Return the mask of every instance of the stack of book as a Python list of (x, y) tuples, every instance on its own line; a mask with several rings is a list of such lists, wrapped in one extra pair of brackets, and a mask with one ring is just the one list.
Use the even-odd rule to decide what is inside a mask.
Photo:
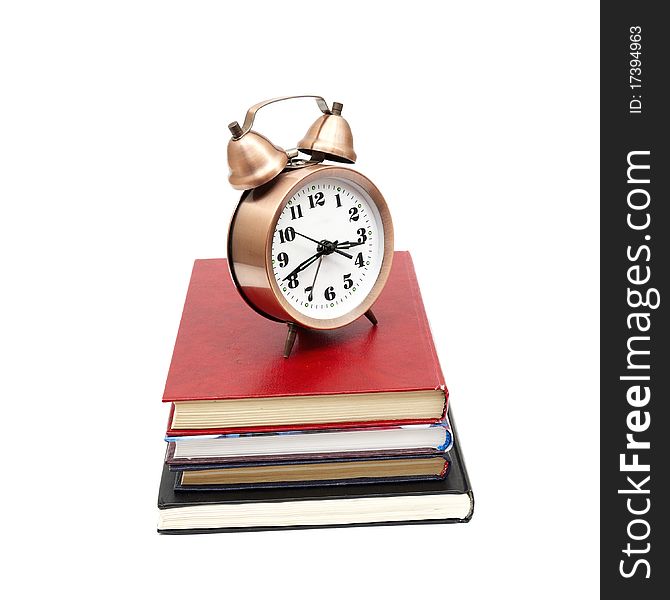
[(473, 509), (473, 496), (447, 405), (448, 397), (409, 253), (396, 251), (389, 281), (374, 307), (380, 325), (372, 327), (364, 318), (334, 332), (302, 331), (288, 360), (281, 353), (287, 328), (262, 318), (246, 306), (233, 285), (225, 259), (199, 260), (195, 263), (163, 398), (172, 405), (166, 437), (168, 444), (159, 495), (159, 533), (179, 533), (376, 524), (459, 522), (470, 520)]

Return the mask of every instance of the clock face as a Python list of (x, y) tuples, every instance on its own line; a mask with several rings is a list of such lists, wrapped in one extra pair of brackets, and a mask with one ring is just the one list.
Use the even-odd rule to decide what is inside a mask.
[(290, 305), (301, 314), (317, 319), (333, 319), (343, 316), (358, 307), (370, 293), (379, 275), (384, 255), (384, 229), (377, 206), (362, 188), (350, 181), (338, 178), (321, 178), (307, 183), (289, 199), (279, 217), (273, 234), (271, 255), (273, 275), (281, 292)]

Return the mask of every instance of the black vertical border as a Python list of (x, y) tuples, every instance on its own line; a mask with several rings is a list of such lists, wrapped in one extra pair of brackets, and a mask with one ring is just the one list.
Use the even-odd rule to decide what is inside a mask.
[[(670, 367), (668, 318), (670, 255), (670, 224), (668, 217), (670, 162), (668, 148), (670, 141), (670, 23), (660, 15), (668, 10), (664, 2), (601, 2), (601, 203), (601, 369), (601, 461), (601, 550), (600, 573), (602, 598), (670, 598), (670, 550), (668, 546), (668, 473), (670, 469), (670, 435), (668, 374)], [(631, 35), (638, 31), (633, 27), (641, 27), (641, 89), (630, 88)], [(654, 287), (661, 295), (659, 308), (631, 307), (628, 298), (628, 288), (644, 293)], [(629, 183), (627, 173), (629, 152), (648, 151), (650, 155), (636, 155), (633, 162), (650, 164), (650, 170), (631, 171), (632, 179), (650, 178), (650, 183)], [(644, 406), (631, 406), (626, 393), (635, 384), (649, 387), (650, 401)], [(649, 370), (628, 368), (628, 344), (632, 336), (650, 336), (650, 340), (634, 340), (632, 347), (650, 352), (631, 356), (634, 364), (649, 364)], [(650, 471), (621, 471), (621, 454), (629, 464), (637, 453), (639, 462), (650, 466)], [(630, 313), (648, 313), (651, 326), (648, 332), (639, 333), (635, 319), (629, 322)], [(647, 191), (633, 193), (632, 202), (642, 206), (648, 192), (650, 201), (648, 209), (632, 210), (628, 205), (628, 194), (637, 188)], [(629, 432), (636, 440), (650, 442), (650, 449), (627, 448)], [(649, 228), (636, 231), (626, 223), (630, 212), (633, 224), (643, 224), (649, 214)], [(646, 277), (648, 265), (651, 276), (647, 284), (631, 284), (629, 274), (636, 280)], [(649, 375), (649, 381), (620, 380), (622, 376)], [(641, 99), (641, 113), (631, 113), (631, 100)], [(629, 493), (633, 489), (629, 477), (645, 492)], [(629, 427), (642, 428), (649, 419), (649, 429), (632, 433)], [(632, 402), (641, 397), (632, 392)]]

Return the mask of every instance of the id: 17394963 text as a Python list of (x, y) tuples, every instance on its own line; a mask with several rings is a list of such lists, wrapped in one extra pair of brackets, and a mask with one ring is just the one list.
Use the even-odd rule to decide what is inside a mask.
[(629, 110), (630, 114), (642, 114), (642, 63), (642, 30), (641, 26), (631, 26), (629, 30), (629, 47), (630, 51), (629, 70), (629, 86), (632, 92), (629, 104)]

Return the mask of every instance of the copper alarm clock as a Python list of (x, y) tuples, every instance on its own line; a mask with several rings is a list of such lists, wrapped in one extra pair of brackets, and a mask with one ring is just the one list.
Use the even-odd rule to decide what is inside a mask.
[[(289, 324), (283, 356), (289, 357), (298, 328), (326, 330), (345, 326), (364, 315), (376, 326), (377, 320), (371, 308), (385, 285), (393, 259), (393, 225), (385, 199), (371, 180), (348, 166), (322, 164), (326, 161), (351, 164), (356, 160), (350, 126), (341, 114), (343, 105), (334, 102), (331, 109), (321, 96), (289, 96), (258, 103), (249, 109), (241, 127), (236, 121), (229, 125), (232, 137), (228, 144), (229, 180), (234, 189), (244, 190), (230, 223), (228, 235), (228, 261), (233, 281), (244, 300), (263, 317)], [(258, 110), (275, 102), (306, 97), (315, 99), (321, 114), (294, 150), (285, 151), (251, 128)]]

